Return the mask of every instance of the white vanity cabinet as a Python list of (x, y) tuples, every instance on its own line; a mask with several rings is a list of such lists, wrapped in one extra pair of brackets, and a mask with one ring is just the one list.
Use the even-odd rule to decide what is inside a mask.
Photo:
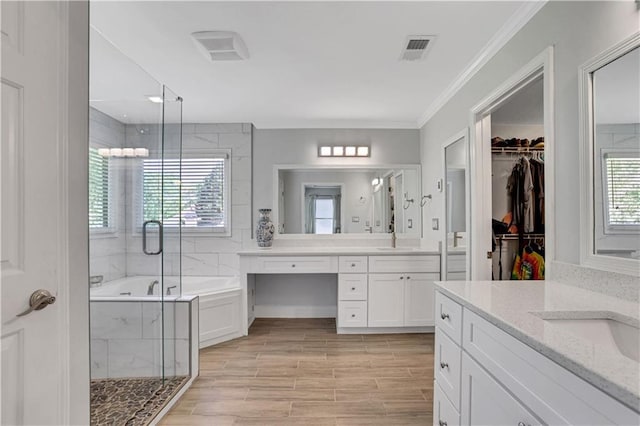
[(485, 424), (526, 426), (544, 424), (586, 425), (603, 424), (639, 424), (640, 414), (631, 409), (475, 313), (436, 290), (436, 332), (434, 366), (435, 375), (434, 410), (434, 425), (440, 426)]
[(434, 286), (433, 282), (439, 279), (439, 256), (416, 255), (414, 256), (369, 256), (369, 278), (368, 321), (369, 327), (414, 327), (433, 326)]

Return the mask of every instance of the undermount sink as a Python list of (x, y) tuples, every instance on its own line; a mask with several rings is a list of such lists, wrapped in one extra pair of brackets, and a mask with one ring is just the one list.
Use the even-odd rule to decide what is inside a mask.
[(590, 341), (595, 344), (604, 348), (607, 347), (617, 351), (624, 356), (640, 363), (640, 329), (633, 325), (615, 319), (603, 317), (597, 318), (554, 318), (544, 317), (544, 313), (535, 313), (546, 322), (566, 332)]

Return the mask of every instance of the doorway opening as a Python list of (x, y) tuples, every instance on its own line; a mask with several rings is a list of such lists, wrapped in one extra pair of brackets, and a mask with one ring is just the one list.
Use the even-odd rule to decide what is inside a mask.
[(486, 280), (519, 280), (544, 279), (548, 271), (547, 265), (553, 254), (553, 216), (547, 212), (553, 212), (553, 115), (552, 48), (550, 47), (534, 59), (471, 111), (473, 125), (471, 150), (472, 175), (475, 179), (472, 183), (472, 210), (475, 226), (472, 230), (471, 249), (471, 279)]

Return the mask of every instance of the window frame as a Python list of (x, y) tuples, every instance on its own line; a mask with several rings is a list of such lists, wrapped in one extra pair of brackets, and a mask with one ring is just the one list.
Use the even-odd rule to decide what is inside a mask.
[[(116, 201), (116, 190), (115, 167), (111, 157), (106, 157), (100, 156), (107, 161), (107, 204), (108, 202), (107, 212), (108, 227), (96, 227), (88, 226), (90, 235), (92, 237), (114, 237), (117, 232), (118, 227), (117, 220), (117, 216), (114, 204)], [(98, 149), (106, 148), (110, 148), (107, 144), (92, 143), (89, 147), (89, 156), (92, 149), (98, 151)], [(90, 172), (88, 169), (89, 180), (90, 182)], [(87, 188), (87, 193), (89, 193), (89, 188)]]
[(603, 235), (616, 235), (633, 233), (634, 234), (640, 234), (640, 224), (633, 225), (611, 224), (610, 219), (609, 201), (608, 180), (608, 171), (606, 162), (607, 158), (623, 158), (625, 157), (640, 158), (640, 150), (630, 149), (604, 148), (600, 150), (601, 176), (603, 220)]
[[(206, 158), (224, 159), (224, 180), (223, 191), (224, 209), (223, 214), (225, 227), (194, 227), (182, 225), (180, 226), (167, 226), (163, 224), (163, 232), (168, 235), (172, 235), (180, 232), (192, 236), (225, 237), (231, 236), (232, 224), (231, 175), (232, 162), (231, 149), (216, 149), (214, 150), (185, 150), (181, 153), (176, 151), (165, 151), (163, 158), (157, 158), (154, 160), (177, 160)], [(136, 191), (138, 192), (137, 199), (137, 204), (135, 211), (136, 234), (141, 235), (143, 219), (144, 198), (143, 193), (144, 189), (144, 160), (150, 160), (150, 157), (142, 160), (137, 170), (137, 178)]]

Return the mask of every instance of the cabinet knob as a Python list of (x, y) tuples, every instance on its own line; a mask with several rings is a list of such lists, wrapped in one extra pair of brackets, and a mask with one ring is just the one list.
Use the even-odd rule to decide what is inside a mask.
[(444, 319), (442, 320), (450, 318), (449, 314), (441, 313), (441, 319)]
[(353, 263), (352, 262), (351, 267), (355, 267), (356, 265), (357, 264)]
[(354, 287), (352, 287), (351, 290), (354, 291), (357, 289)]
[(354, 317), (357, 315), (353, 314), (351, 316), (352, 318), (356, 318)]
[(403, 280), (404, 278), (404, 276), (401, 276), (400, 279)]
[(294, 264), (293, 264), (291, 265), (293, 269), (296, 265)]
[(439, 426), (447, 426), (447, 422), (445, 421), (439, 420)]
[(407, 280), (411, 279), (411, 277), (409, 276), (407, 276)]
[(447, 368), (448, 370), (449, 366), (448, 363), (440, 362), (440, 365), (441, 369)]

